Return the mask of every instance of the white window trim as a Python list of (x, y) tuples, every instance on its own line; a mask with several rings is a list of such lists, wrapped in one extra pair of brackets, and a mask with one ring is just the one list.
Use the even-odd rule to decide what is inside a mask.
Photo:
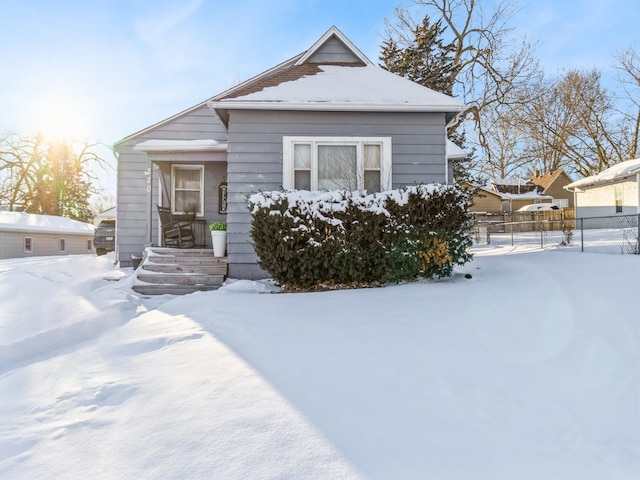
[(171, 168), (171, 205), (172, 213), (178, 214), (186, 212), (176, 211), (175, 208), (176, 203), (175, 200), (175, 170), (200, 170), (200, 186), (199, 199), (200, 211), (195, 214), (198, 216), (204, 216), (204, 165), (180, 164), (173, 164)]
[[(34, 249), (33, 241), (33, 237), (27, 236), (25, 236), (23, 245), (24, 247), (24, 253), (33, 253)], [(30, 247), (28, 250), (27, 245), (27, 240), (30, 240)]]
[(304, 144), (311, 145), (311, 189), (317, 189), (317, 146), (322, 145), (355, 145), (357, 150), (357, 163), (358, 173), (364, 172), (363, 163), (364, 153), (364, 144), (377, 144), (381, 146), (380, 170), (381, 180), (380, 185), (381, 191), (390, 190), (392, 186), (392, 137), (334, 137), (312, 136), (283, 136), (283, 189), (293, 189), (295, 176), (293, 151), (296, 144)]
[(59, 251), (61, 252), (65, 252), (67, 251), (66, 246), (66, 238), (60, 238), (59, 241)]
[(89, 252), (93, 250), (92, 245), (92, 240), (87, 239), (87, 251), (89, 251)]

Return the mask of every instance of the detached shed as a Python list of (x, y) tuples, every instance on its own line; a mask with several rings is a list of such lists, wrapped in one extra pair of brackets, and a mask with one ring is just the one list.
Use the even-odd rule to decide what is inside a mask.
[(576, 217), (591, 217), (635, 214), (640, 213), (640, 158), (619, 163), (595, 175), (583, 178), (568, 185), (564, 188), (574, 194), (574, 200), (576, 211)]
[(34, 256), (45, 256), (95, 253), (93, 246), (93, 237), (95, 228), (93, 225), (57, 216), (31, 214), (16, 212), (0, 212), (0, 259), (29, 257)]

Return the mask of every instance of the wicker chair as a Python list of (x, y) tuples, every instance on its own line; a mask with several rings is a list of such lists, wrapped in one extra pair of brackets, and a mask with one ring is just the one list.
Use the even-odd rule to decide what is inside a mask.
[(161, 225), (162, 235), (162, 246), (166, 247), (183, 248), (193, 248), (195, 243), (194, 228), (194, 224), (195, 214), (188, 214), (180, 215), (179, 218), (171, 213), (170, 208), (158, 206), (158, 213)]

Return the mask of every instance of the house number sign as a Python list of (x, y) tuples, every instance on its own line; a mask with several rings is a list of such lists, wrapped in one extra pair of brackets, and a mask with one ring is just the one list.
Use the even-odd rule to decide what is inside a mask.
[(151, 169), (149, 166), (144, 172), (144, 174), (147, 178), (146, 187), (147, 193), (151, 192)]
[(219, 213), (222, 214), (226, 214), (227, 212), (227, 184), (226, 182), (222, 182), (219, 186)]

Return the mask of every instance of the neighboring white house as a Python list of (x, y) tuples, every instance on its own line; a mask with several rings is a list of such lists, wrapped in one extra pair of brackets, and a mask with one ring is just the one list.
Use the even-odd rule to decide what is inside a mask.
[(638, 187), (640, 183), (640, 158), (619, 163), (595, 175), (573, 182), (565, 187), (568, 191), (573, 192), (577, 218), (619, 215), (640, 213), (640, 191)]
[(18, 212), (8, 212), (0, 211), (0, 259), (36, 256), (44, 256), (95, 253), (93, 246), (93, 237), (95, 228), (93, 225), (57, 216), (29, 214)]

